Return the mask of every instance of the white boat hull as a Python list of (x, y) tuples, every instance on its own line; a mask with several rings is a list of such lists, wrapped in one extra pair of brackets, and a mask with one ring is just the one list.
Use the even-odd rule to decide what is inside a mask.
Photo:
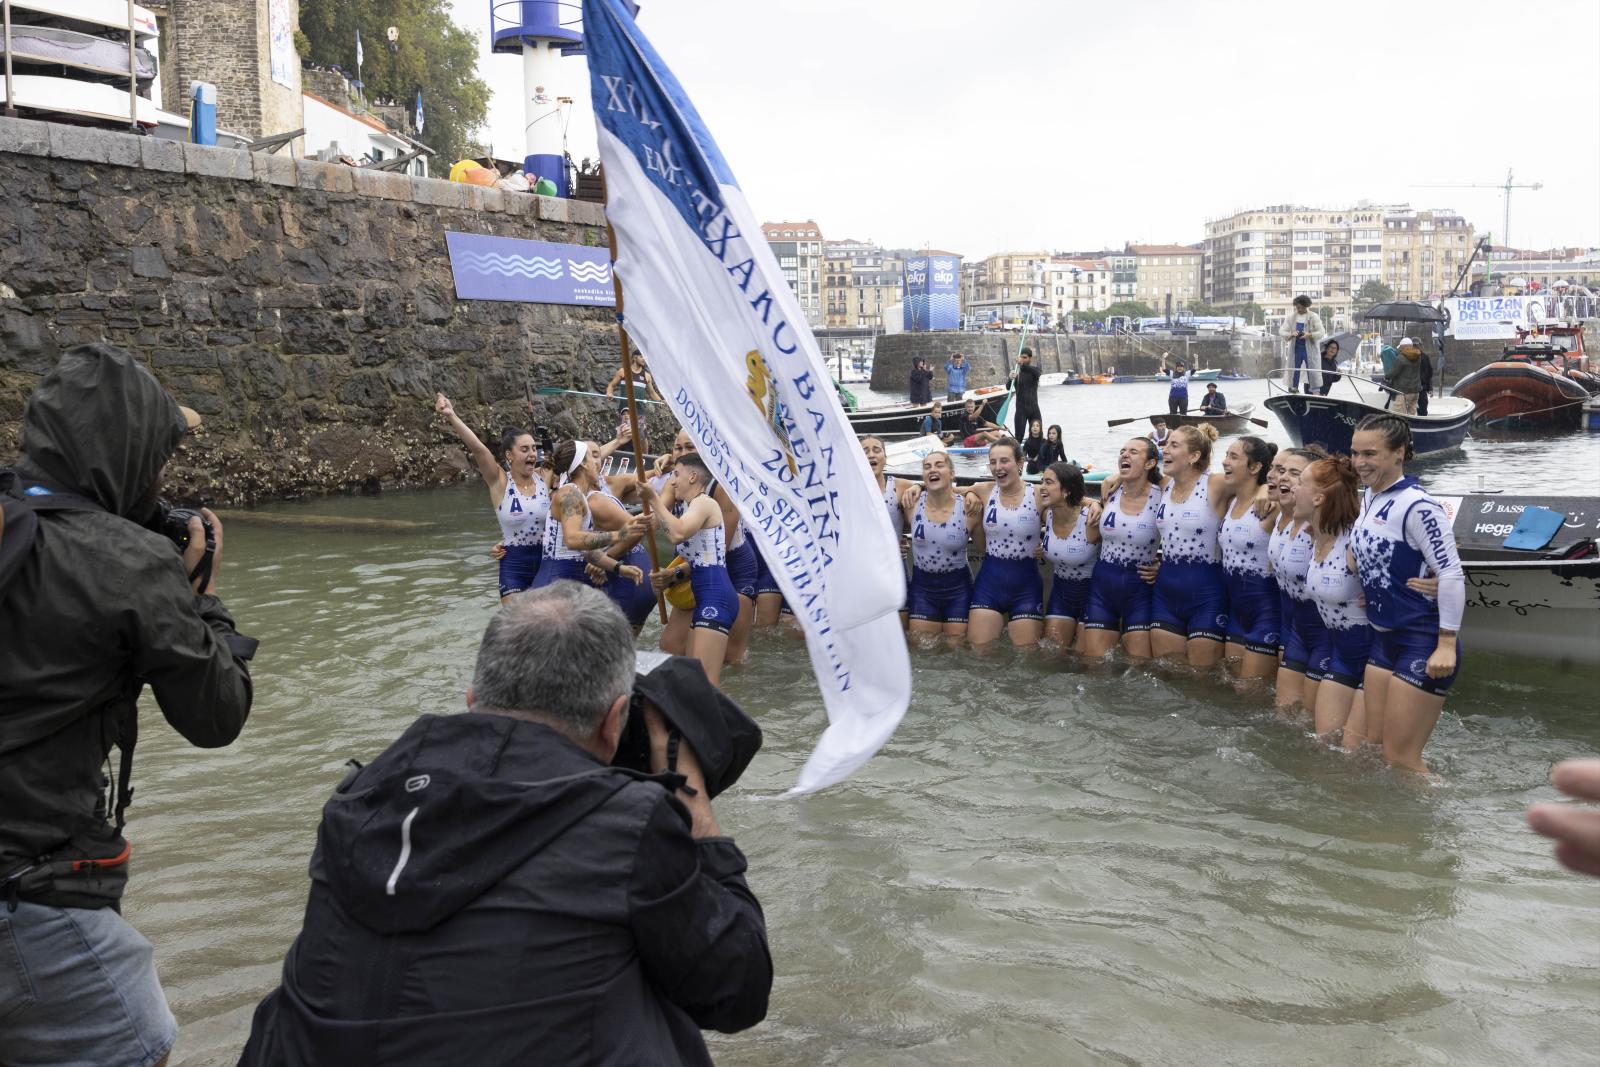
[(1600, 558), (1567, 563), (1536, 561), (1463, 561), (1467, 579), (1467, 607), (1462, 629), (1463, 652), (1468, 658), (1477, 650), (1594, 668), (1600, 666)]

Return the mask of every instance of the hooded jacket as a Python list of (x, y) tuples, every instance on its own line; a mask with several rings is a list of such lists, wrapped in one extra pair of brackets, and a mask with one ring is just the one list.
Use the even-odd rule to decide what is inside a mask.
[(224, 747), (239, 734), (251, 705), (251, 683), (243, 657), (253, 650), (216, 597), (193, 594), (174, 543), (138, 525), (153, 511), (160, 473), (186, 431), (179, 407), (151, 374), (120, 349), (90, 344), (67, 352), (38, 385), (27, 404), (16, 470), (24, 481), (84, 497), (100, 509), (39, 512), (35, 546), (0, 592), (0, 824), (0, 879), (39, 856), (112, 839), (104, 767), (120, 733), (129, 743), (136, 698), (148, 683), (166, 720), (194, 745)]
[(732, 1031), (752, 1026), (765, 1016), (772, 975), (763, 916), (744, 879), (745, 859), (729, 838), (691, 838), (688, 811), (656, 780), (610, 766), (544, 725), (498, 714), (470, 713), (422, 717), (369, 766), (349, 775), (323, 808), (303, 928), (284, 961), (282, 984), (257, 1009), (241, 1065), (342, 1065), (659, 1064), (710, 1064), (700, 1027)]

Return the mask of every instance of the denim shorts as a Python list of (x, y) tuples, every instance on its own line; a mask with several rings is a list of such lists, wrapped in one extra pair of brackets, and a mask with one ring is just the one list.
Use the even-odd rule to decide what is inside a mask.
[(59, 908), (19, 901), (14, 912), (0, 903), (0, 1057), (7, 1067), (149, 1067), (167, 1056), (178, 1030), (158, 981), (150, 943), (112, 909)]

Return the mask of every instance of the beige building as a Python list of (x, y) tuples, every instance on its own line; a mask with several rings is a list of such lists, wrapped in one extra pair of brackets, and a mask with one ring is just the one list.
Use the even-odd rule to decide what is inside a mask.
[(1113, 272), (1111, 264), (1107, 260), (1053, 256), (1047, 267), (1045, 298), (1050, 305), (1053, 321), (1060, 324), (1070, 315), (1103, 310), (1113, 303)]
[(1143, 301), (1158, 312), (1165, 312), (1170, 298), (1171, 309), (1176, 312), (1202, 300), (1203, 290), (1204, 249), (1178, 245), (1129, 245), (1127, 251), (1135, 257), (1135, 277), (1136, 299)]
[(1397, 210), (1384, 215), (1382, 231), (1383, 257), (1383, 281), (1392, 289), (1397, 300), (1433, 300), (1451, 291), (1462, 273), (1474, 243), (1474, 228), (1460, 215), (1451, 211), (1425, 211)]
[(1331, 310), (1336, 325), (1347, 326), (1359, 311), (1354, 295), (1370, 280), (1388, 284), (1400, 299), (1418, 299), (1449, 290), (1472, 248), (1472, 229), (1457, 213), (1448, 211), (1414, 211), (1405, 206), (1386, 206), (1364, 201), (1346, 209), (1319, 209), (1285, 204), (1243, 211), (1206, 223), (1203, 299), (1219, 306), (1236, 307), (1254, 301), (1271, 319), (1284, 317), (1298, 294), (1310, 295), (1317, 307)]
[(964, 290), (970, 288), (970, 300), (967, 291), (963, 293), (964, 303), (1021, 300), (1043, 300), (1045, 296), (1046, 276), (1052, 257), (1048, 251), (1018, 251), (997, 253), (963, 271)]
[(884, 314), (902, 298), (904, 259), (869, 242), (843, 240), (824, 242), (823, 260), (825, 325), (830, 328), (861, 328), (880, 331), (885, 330)]
[(803, 311), (809, 325), (820, 328), (826, 321), (823, 274), (824, 258), (824, 241), (818, 225), (813, 219), (797, 222), (763, 223), (762, 231)]

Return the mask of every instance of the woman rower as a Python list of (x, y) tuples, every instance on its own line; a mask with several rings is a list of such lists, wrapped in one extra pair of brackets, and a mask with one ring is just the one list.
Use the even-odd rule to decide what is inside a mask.
[(910, 508), (912, 569), (908, 585), (909, 629), (914, 634), (942, 635), (951, 647), (958, 645), (967, 635), (973, 583), (968, 557), (969, 541), (983, 552), (983, 528), (977, 498), (956, 494), (952, 461), (946, 452), (936, 450), (922, 460), (923, 489)]
[(532, 585), (541, 565), (545, 525), (550, 507), (550, 495), (545, 474), (537, 469), (538, 451), (533, 436), (522, 429), (507, 430), (502, 439), (505, 467), (457, 415), (450, 400), (438, 392), (434, 407), (467, 447), (488, 489), (501, 530), (505, 552), (499, 561), (499, 594), (502, 601)]
[(1320, 736), (1329, 737), (1343, 729), (1360, 697), (1373, 634), (1365, 610), (1363, 592), (1348, 541), (1361, 506), (1356, 473), (1347, 456), (1336, 456), (1314, 462), (1302, 473), (1295, 497), (1294, 516), (1311, 523), (1315, 546), (1306, 584), (1325, 628), (1325, 642), (1312, 656), (1320, 677), (1313, 709), (1314, 730)]
[[(1357, 425), (1352, 441), (1353, 466), (1368, 492), (1351, 538), (1374, 638), (1365, 675), (1363, 719), (1347, 725), (1346, 744), (1381, 741), (1385, 758), (1397, 766), (1425, 773), (1422, 754), (1459, 668), (1457, 638), (1465, 603), (1465, 582), (1448, 513), (1403, 468), (1413, 454), (1409, 424), (1397, 415), (1369, 415)], [(1438, 577), (1437, 600), (1431, 599), (1407, 583), (1429, 571)]]
[(1100, 550), (1099, 513), (1097, 505), (1085, 503), (1084, 473), (1073, 463), (1056, 462), (1045, 469), (1040, 480), (1039, 495), (1046, 514), (1042, 556), (1052, 564), (1052, 579), (1045, 615), (1045, 637), (1063, 649), (1071, 648), (1088, 599), (1091, 578)]
[[(738, 600), (738, 614), (730, 630), (724, 663), (742, 663), (747, 655), (749, 633), (757, 618), (758, 595), (763, 566), (752, 535), (746, 529), (734, 503), (722, 485), (713, 478), (710, 483), (711, 495), (721, 509), (727, 539), (726, 566)], [(697, 454), (696, 444), (688, 431), (680, 430), (660, 472), (648, 481), (663, 501), (663, 506), (669, 508), (675, 503), (670, 482), (672, 468), (677, 458), (686, 454)], [(687, 620), (675, 628), (669, 616), (667, 631), (663, 635), (661, 648), (676, 654), (687, 654), (687, 643), (690, 635)], [(779, 604), (774, 604), (773, 613), (775, 622)]]
[[(1255, 498), (1267, 481), (1278, 446), (1253, 436), (1239, 438), (1229, 445), (1222, 462), (1225, 483), (1234, 500), (1223, 519), (1219, 536), (1229, 605), (1229, 623), (1223, 658), (1236, 665), (1239, 678), (1273, 678), (1278, 666), (1280, 623), (1279, 590), (1271, 575), (1269, 555), (1270, 532), (1277, 518), (1271, 511), (1264, 520), (1258, 513)], [(1276, 485), (1270, 495), (1276, 501)]]
[(985, 550), (974, 584), (967, 638), (976, 649), (992, 644), (1004, 627), (1015, 647), (1035, 646), (1043, 632), (1043, 585), (1037, 562), (1037, 552), (1041, 542), (1041, 504), (1034, 488), (1022, 478), (1022, 453), (1018, 442), (1007, 436), (989, 446), (990, 481), (974, 484), (966, 492), (980, 501)]
[(1295, 448), (1279, 454), (1274, 469), (1279, 472), (1277, 486), (1282, 522), (1275, 528), (1269, 554), (1280, 593), (1280, 636), (1282, 652), (1275, 682), (1275, 705), (1282, 710), (1300, 704), (1314, 709), (1319, 676), (1311, 662), (1312, 652), (1325, 640), (1324, 629), (1314, 603), (1310, 601), (1306, 583), (1314, 547), (1310, 525), (1292, 515), (1296, 493), (1303, 471), (1313, 462), (1327, 457), (1321, 448)]
[[(738, 599), (726, 569), (726, 553), (722, 509), (707, 492), (712, 480), (708, 469), (698, 454), (690, 451), (675, 460), (670, 487), (673, 502), (668, 509), (651, 486), (643, 470), (638, 474), (640, 490), (650, 511), (655, 513), (685, 563), (652, 575), (652, 581), (660, 590), (688, 577), (695, 599), (688, 654), (699, 659), (711, 683), (719, 683), (730, 631), (739, 613)], [(686, 614), (680, 609), (674, 609), (673, 619)]]
[(1161, 531), (1161, 562), (1153, 590), (1151, 643), (1154, 656), (1187, 660), (1192, 666), (1213, 667), (1222, 657), (1228, 629), (1228, 602), (1219, 537), (1222, 517), (1233, 501), (1225, 474), (1209, 474), (1211, 451), (1218, 432), (1211, 424), (1175, 428), (1163, 453), (1164, 484), (1156, 518)]
[[(560, 580), (586, 581), (586, 567), (593, 565), (606, 572), (613, 581), (643, 582), (644, 574), (601, 551), (628, 539), (644, 537), (652, 526), (650, 515), (628, 516), (615, 501), (602, 491), (599, 450), (588, 441), (566, 440), (556, 447), (552, 460), (562, 482), (553, 495), (546, 524), (543, 548), (543, 561), (532, 587), (539, 588)], [(621, 524), (612, 530), (596, 529), (594, 508), (606, 513), (608, 521), (616, 520), (610, 509), (623, 513)]]
[[(874, 435), (860, 437), (860, 443), (883, 500), (901, 557), (901, 569), (904, 574), (904, 548), (905, 517), (899, 498), (905, 487), (899, 486), (895, 477), (885, 473), (886, 449), (882, 439)], [(907, 599), (901, 610), (900, 615), (903, 629), (907, 626), (909, 607), (909, 587)]]
[(1152, 591), (1160, 532), (1156, 519), (1161, 494), (1154, 488), (1160, 479), (1158, 448), (1146, 437), (1127, 440), (1118, 455), (1117, 484), (1105, 491), (1099, 523), (1101, 551), (1091, 576), (1090, 591), (1079, 629), (1079, 651), (1091, 656), (1104, 656), (1120, 639), (1129, 657), (1148, 658), (1151, 654), (1150, 628)]

